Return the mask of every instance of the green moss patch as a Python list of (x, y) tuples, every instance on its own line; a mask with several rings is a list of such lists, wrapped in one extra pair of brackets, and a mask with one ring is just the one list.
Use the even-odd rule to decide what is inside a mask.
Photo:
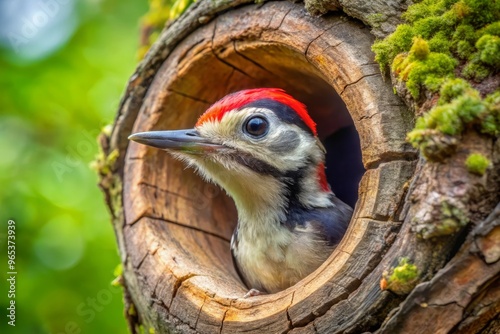
[(392, 70), (401, 78), (406, 81), (406, 86), (415, 99), (420, 95), (422, 85), (430, 91), (437, 91), (445, 79), (453, 76), (454, 69), (457, 65), (457, 61), (453, 58), (443, 53), (430, 52), (429, 45), (426, 41), (420, 38), (415, 38), (414, 43), (410, 50), (409, 55), (397, 58), (393, 63)]
[(394, 268), (392, 274), (389, 278), (389, 282), (398, 282), (405, 283), (413, 280), (418, 277), (418, 272), (417, 268), (414, 264), (410, 263), (408, 258), (402, 258), (400, 261), (398, 266)]
[[(439, 92), (440, 96), (437, 105), (427, 113), (417, 119), (415, 129), (408, 134), (407, 138), (416, 148), (420, 148), (426, 158), (433, 161), (437, 161), (447, 155), (437, 154), (438, 155), (429, 154), (428, 147), (436, 141), (434, 136), (450, 137), (451, 136), (459, 136), (462, 132), (468, 128), (472, 128), (484, 134), (495, 136), (500, 135), (500, 90), (482, 99), (478, 91), (472, 88), (466, 80), (454, 78), (444, 81)], [(437, 151), (447, 149), (446, 144)]]
[(116, 286), (123, 286), (123, 267), (122, 263), (119, 263), (115, 268), (113, 272), (114, 277), (115, 277), (111, 283), (111, 285)]
[(419, 272), (417, 267), (414, 263), (413, 265), (408, 258), (404, 257), (405, 258), (401, 258), (398, 265), (383, 273), (383, 277), (381, 282), (381, 286), (383, 290), (389, 290), (401, 295), (408, 294), (416, 285), (418, 281)]
[(380, 64), (382, 71), (388, 68), (398, 54), (408, 53), (413, 44), (415, 38), (427, 40), (430, 51), (450, 56), (462, 62), (468, 62), (478, 59), (480, 64), (484, 65), (490, 72), (499, 69), (500, 63), (498, 59), (500, 55), (497, 51), (499, 47), (500, 27), (500, 1), (496, 0), (443, 0), (439, 1), (424, 0), (409, 7), (403, 18), (407, 23), (398, 26), (395, 32), (383, 40), (375, 42), (373, 49), (376, 54), (376, 59)]
[(408, 140), (430, 160), (438, 161), (451, 154), (461, 134), (469, 128), (473, 128), (486, 135), (500, 136), (500, 90), (484, 96), (467, 81), (480, 81), (500, 72), (500, 0), (481, 0), (425, 0), (410, 6), (403, 16), (406, 22), (398, 26), (395, 32), (384, 39), (375, 43), (373, 49), (382, 71), (389, 67), (396, 78), (402, 81), (414, 100), (418, 102), (424, 93), (439, 94), (438, 104), (417, 120), (415, 129), (408, 134)]
[(434, 231), (430, 230), (422, 234), (423, 238), (428, 238), (434, 236), (449, 235), (457, 232), (469, 222), (469, 218), (462, 207), (451, 201), (444, 200), (441, 204), (441, 219), (436, 222)]
[(484, 175), (484, 174), (490, 165), (491, 163), (489, 159), (483, 155), (478, 153), (473, 153), (468, 156), (465, 163), (467, 168), (470, 173), (476, 174), (480, 176)]

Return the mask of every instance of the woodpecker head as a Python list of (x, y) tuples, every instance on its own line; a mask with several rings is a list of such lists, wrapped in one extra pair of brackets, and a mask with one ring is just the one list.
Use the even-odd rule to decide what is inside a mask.
[(324, 162), (325, 149), (318, 138), (315, 123), (309, 115), (304, 105), (280, 89), (264, 88), (239, 91), (223, 98), (210, 107), (198, 120), (194, 128), (186, 130), (144, 132), (133, 134), (128, 138), (139, 143), (166, 150), (177, 158), (196, 168), (201, 175), (223, 187), (234, 200), (237, 207), (240, 220), (263, 220), (264, 216), (278, 222), (284, 220), (290, 205), (299, 205), (304, 208), (332, 206), (330, 199), (332, 193), (326, 180)]

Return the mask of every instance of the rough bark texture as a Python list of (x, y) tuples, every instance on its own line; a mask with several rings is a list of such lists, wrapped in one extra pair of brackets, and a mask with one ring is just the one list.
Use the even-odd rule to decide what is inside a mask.
[(378, 38), (382, 38), (396, 30), (396, 26), (402, 22), (401, 15), (413, 1), (409, 0), (390, 0), (392, 1), (382, 0), (369, 1), (363, 0), (304, 0), (305, 8), (314, 15), (324, 14), (333, 11), (341, 10), (352, 17), (360, 20), (370, 27), (373, 34)]
[[(126, 312), (132, 332), (136, 332), (139, 324), (158, 333), (180, 332), (187, 333), (364, 333), (493, 333), (499, 330), (500, 290), (500, 226), (499, 185), (500, 145), (492, 139), (471, 132), (464, 135), (457, 151), (443, 163), (425, 162), (405, 141), (406, 134), (413, 126), (414, 115), (394, 93), (389, 80), (383, 78), (370, 50), (374, 37), (364, 25), (338, 11), (316, 18), (305, 11), (303, 5), (286, 2), (269, 2), (258, 4), (243, 0), (217, 2), (200, 0), (165, 30), (132, 77), (122, 100), (111, 136), (101, 136), (101, 145), (106, 156), (114, 156), (101, 171), (101, 184), (113, 215), (113, 221), (124, 269)], [(284, 88), (306, 104), (320, 126), (325, 122), (348, 124), (351, 118), (359, 133), (366, 171), (359, 188), (359, 198), (351, 224), (341, 244), (319, 269), (291, 288), (276, 294), (241, 299), (246, 289), (233, 269), (229, 249), (229, 239), (235, 224), (235, 206), (217, 187), (206, 184), (190, 171), (160, 151), (129, 143), (127, 137), (131, 132), (192, 127), (196, 119), (210, 104), (231, 91), (258, 86), (275, 86)], [(374, 33), (383, 35), (392, 30), (408, 2), (330, 1), (326, 10), (339, 9), (368, 23), (368, 14), (385, 12), (385, 26)], [(492, 168), (483, 177), (468, 173), (464, 161), (471, 151), (480, 152), (493, 162)], [(404, 257), (417, 267), (417, 277), (398, 285), (385, 280)]]

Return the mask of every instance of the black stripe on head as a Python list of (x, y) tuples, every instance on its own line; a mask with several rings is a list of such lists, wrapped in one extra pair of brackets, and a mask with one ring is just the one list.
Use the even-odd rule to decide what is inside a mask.
[(281, 181), (286, 190), (285, 196), (287, 197), (288, 206), (302, 206), (299, 200), (299, 196), (301, 192), (301, 183), (309, 164), (310, 164), (311, 158), (307, 158), (306, 166), (296, 170), (282, 171), (266, 162), (243, 152), (239, 152), (232, 157), (236, 162), (259, 174), (271, 176)]
[(252, 170), (260, 174), (265, 175), (269, 175), (277, 178), (278, 177), (282, 176), (283, 173), (277, 168), (264, 161), (263, 161), (243, 152), (239, 152), (233, 155), (233, 159), (240, 164), (247, 167)]
[(293, 124), (306, 131), (314, 136), (313, 132), (298, 115), (295, 110), (283, 103), (270, 99), (262, 99), (257, 101), (249, 103), (243, 107), (263, 108), (271, 110), (281, 121), (291, 124)]
[(242, 165), (259, 174), (271, 176), (279, 180), (286, 189), (286, 193), (284, 194), (287, 198), (288, 207), (302, 207), (299, 198), (301, 191), (301, 182), (306, 175), (306, 171), (310, 168), (311, 161), (311, 157), (307, 158), (304, 167), (294, 170), (282, 171), (266, 162), (246, 153), (239, 152), (233, 156), (234, 161)]

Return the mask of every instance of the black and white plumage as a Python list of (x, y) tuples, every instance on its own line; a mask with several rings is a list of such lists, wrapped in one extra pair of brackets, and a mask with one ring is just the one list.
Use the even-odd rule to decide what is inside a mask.
[(271, 293), (282, 290), (296, 283), (320, 266), (329, 256), (344, 234), (352, 214), (352, 209), (335, 196), (326, 182), (324, 166), (325, 150), (317, 136), (316, 127), (303, 105), (281, 90), (265, 88), (242, 91), (227, 96), (208, 109), (199, 119), (194, 129), (188, 130), (144, 132), (132, 135), (130, 139), (148, 145), (164, 149), (194, 168), (205, 178), (220, 185), (234, 200), (238, 213), (238, 223), (231, 240), (231, 249), (237, 269), (242, 279), (249, 288)]

